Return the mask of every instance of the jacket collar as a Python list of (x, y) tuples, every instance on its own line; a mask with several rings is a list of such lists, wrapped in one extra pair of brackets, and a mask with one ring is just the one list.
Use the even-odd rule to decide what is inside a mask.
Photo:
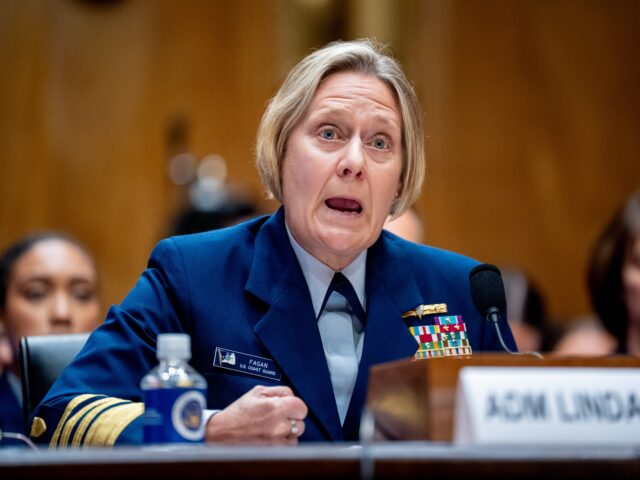
[(307, 404), (311, 415), (315, 416), (329, 438), (342, 441), (342, 432), (334, 397), (330, 377), (308, 288), (292, 247), (287, 236), (284, 221), (284, 209), (280, 208), (261, 228), (256, 237), (254, 259), (245, 288), (270, 306), (267, 312), (255, 325), (254, 332), (271, 354), (289, 380), (295, 392)]
[(414, 279), (407, 271), (405, 256), (400, 242), (392, 242), (385, 231), (368, 251), (366, 276), (367, 320), (363, 351), (356, 383), (344, 427), (341, 427), (333, 393), (330, 377), (310, 296), (305, 279), (287, 235), (284, 220), (284, 209), (280, 208), (261, 228), (256, 237), (254, 259), (245, 288), (271, 307), (255, 326), (254, 331), (279, 365), (296, 392), (304, 401), (332, 440), (357, 439), (357, 428), (365, 398), (369, 369), (372, 365), (412, 356), (418, 347), (401, 317), (402, 313), (420, 304), (422, 299)]

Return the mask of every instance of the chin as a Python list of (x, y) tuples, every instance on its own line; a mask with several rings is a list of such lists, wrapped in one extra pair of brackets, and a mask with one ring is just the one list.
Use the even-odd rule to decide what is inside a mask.
[(354, 256), (366, 249), (374, 242), (364, 238), (360, 235), (353, 235), (353, 231), (349, 234), (343, 235), (335, 235), (335, 234), (326, 236), (323, 240), (324, 245), (335, 255)]

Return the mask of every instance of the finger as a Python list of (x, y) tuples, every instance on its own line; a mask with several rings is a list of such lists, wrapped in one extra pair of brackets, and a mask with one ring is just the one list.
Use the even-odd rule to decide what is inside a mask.
[(294, 395), (290, 387), (286, 386), (274, 386), (273, 387), (259, 386), (254, 389), (258, 390), (261, 395), (269, 397), (290, 397)]
[(281, 399), (281, 407), (284, 414), (289, 418), (300, 419), (305, 419), (308, 413), (308, 408), (304, 401), (298, 397), (293, 396), (291, 397), (286, 397)]
[(297, 439), (301, 434), (302, 436), (302, 431), (301, 427), (303, 427), (301, 421), (291, 418), (287, 418), (285, 422), (281, 422), (281, 424), (284, 424), (284, 434), (280, 436), (280, 438), (285, 437), (286, 443), (290, 443), (289, 441), (293, 439)]
[(306, 429), (306, 425), (304, 421), (299, 419), (296, 423), (297, 423), (297, 427), (298, 431), (297, 437), (301, 437), (304, 433)]
[(295, 419), (289, 418), (291, 419), (288, 419), (290, 424), (290, 428), (289, 437), (298, 437), (300, 433), (300, 429), (298, 427), (298, 421)]
[(265, 445), (288, 446), (296, 446), (298, 443), (298, 437), (285, 437), (279, 436), (281, 437), (275, 437), (263, 443)]

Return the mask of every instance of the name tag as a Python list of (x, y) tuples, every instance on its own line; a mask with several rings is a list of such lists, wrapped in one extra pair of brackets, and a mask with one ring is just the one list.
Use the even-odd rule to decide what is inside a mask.
[(216, 347), (214, 356), (213, 365), (221, 368), (235, 371), (279, 381), (281, 378), (281, 373), (276, 367), (273, 360), (258, 356), (244, 353), (219, 347)]
[(459, 374), (454, 423), (454, 442), (463, 445), (497, 444), (578, 445), (606, 444), (611, 445), (635, 445), (640, 438), (640, 368), (572, 368), (464, 367)]

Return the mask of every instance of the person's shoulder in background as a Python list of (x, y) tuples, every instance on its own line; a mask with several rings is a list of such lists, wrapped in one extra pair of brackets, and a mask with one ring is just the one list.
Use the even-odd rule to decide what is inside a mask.
[(400, 237), (412, 242), (420, 244), (424, 242), (424, 226), (421, 218), (414, 209), (410, 208), (398, 217), (392, 220), (388, 219), (384, 225), (384, 229)]
[(557, 341), (552, 351), (552, 354), (574, 356), (604, 356), (614, 354), (617, 349), (617, 340), (604, 328), (596, 317), (589, 315), (576, 318), (575, 320), (571, 321), (564, 332)]

